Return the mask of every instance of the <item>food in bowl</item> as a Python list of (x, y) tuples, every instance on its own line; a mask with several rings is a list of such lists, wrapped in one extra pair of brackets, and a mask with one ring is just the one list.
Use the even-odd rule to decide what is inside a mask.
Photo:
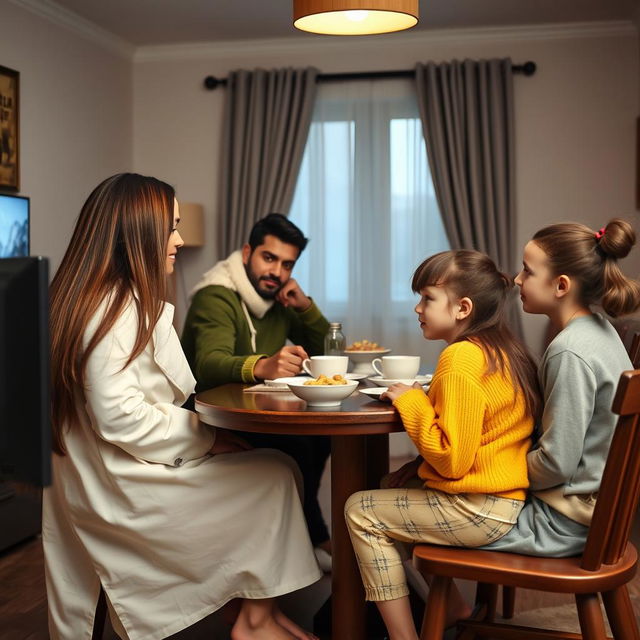
[(315, 379), (307, 380), (302, 384), (309, 386), (318, 385), (344, 385), (348, 383), (348, 382), (343, 376), (338, 374), (331, 377), (322, 374)]
[(350, 345), (346, 347), (345, 351), (386, 351), (385, 347), (380, 346), (378, 343), (363, 339), (363, 340), (354, 342)]
[(309, 380), (301, 380), (289, 379), (287, 385), (293, 394), (306, 401), (309, 406), (330, 407), (340, 405), (341, 401), (351, 395), (356, 389), (359, 383), (357, 380), (347, 380), (342, 384), (304, 384)]

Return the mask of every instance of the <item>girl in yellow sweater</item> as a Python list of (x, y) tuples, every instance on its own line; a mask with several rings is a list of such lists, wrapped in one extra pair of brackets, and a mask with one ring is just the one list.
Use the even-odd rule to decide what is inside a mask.
[[(427, 395), (419, 385), (394, 384), (383, 396), (392, 401), (420, 455), (391, 476), (388, 489), (359, 492), (350, 497), (345, 506), (347, 523), (365, 587), (366, 598), (376, 602), (392, 640), (418, 640), (412, 620), (402, 554), (396, 543), (430, 543), (477, 548), (502, 537), (513, 527), (522, 508), (528, 484), (526, 459), (535, 418), (541, 409), (535, 364), (522, 345), (516, 341), (504, 323), (504, 309), (512, 283), (484, 253), (462, 250), (443, 252), (426, 259), (413, 274), (412, 289), (422, 297), (415, 308), (424, 338), (448, 342), (440, 357)], [(452, 603), (457, 618), (466, 613), (467, 606), (457, 593)]]

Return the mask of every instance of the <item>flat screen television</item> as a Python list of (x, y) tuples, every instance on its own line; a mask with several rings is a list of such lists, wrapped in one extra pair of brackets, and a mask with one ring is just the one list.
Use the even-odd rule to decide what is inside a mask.
[(47, 486), (50, 482), (51, 445), (49, 389), (48, 259), (40, 257), (0, 259), (0, 480), (22, 481), (37, 486)]
[(4, 194), (0, 194), (0, 258), (25, 257), (29, 255), (30, 247), (30, 202), (29, 197)]

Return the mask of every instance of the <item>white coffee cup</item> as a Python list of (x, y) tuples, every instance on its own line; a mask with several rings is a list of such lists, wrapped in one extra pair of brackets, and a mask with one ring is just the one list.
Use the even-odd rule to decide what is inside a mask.
[(330, 377), (337, 375), (345, 375), (347, 371), (349, 359), (347, 356), (313, 356), (309, 359), (305, 359), (302, 364), (303, 370), (309, 375), (316, 378), (322, 375)]
[(418, 373), (420, 366), (420, 356), (414, 356), (396, 355), (394, 356), (384, 356), (381, 358), (375, 358), (371, 363), (373, 368), (382, 378), (391, 380), (406, 379), (410, 380), (415, 378)]

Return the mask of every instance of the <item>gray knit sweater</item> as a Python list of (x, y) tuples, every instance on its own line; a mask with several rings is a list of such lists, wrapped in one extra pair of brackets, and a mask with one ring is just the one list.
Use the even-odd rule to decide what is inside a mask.
[(575, 319), (559, 333), (546, 350), (540, 368), (540, 377), (545, 402), (540, 439), (527, 458), (532, 495), (520, 513), (517, 523), (504, 537), (482, 548), (539, 556), (563, 557), (578, 554), (583, 549), (617, 417), (611, 410), (612, 402), (621, 373), (633, 367), (617, 333), (608, 321), (598, 314)]
[(617, 417), (611, 411), (612, 400), (622, 371), (632, 368), (628, 355), (617, 333), (610, 323), (598, 313), (574, 319), (556, 336), (545, 352), (540, 369), (540, 380), (544, 396), (544, 411), (542, 419), (542, 435), (535, 448), (529, 453), (527, 458), (530, 488), (537, 497), (567, 516), (585, 525), (589, 524)]

